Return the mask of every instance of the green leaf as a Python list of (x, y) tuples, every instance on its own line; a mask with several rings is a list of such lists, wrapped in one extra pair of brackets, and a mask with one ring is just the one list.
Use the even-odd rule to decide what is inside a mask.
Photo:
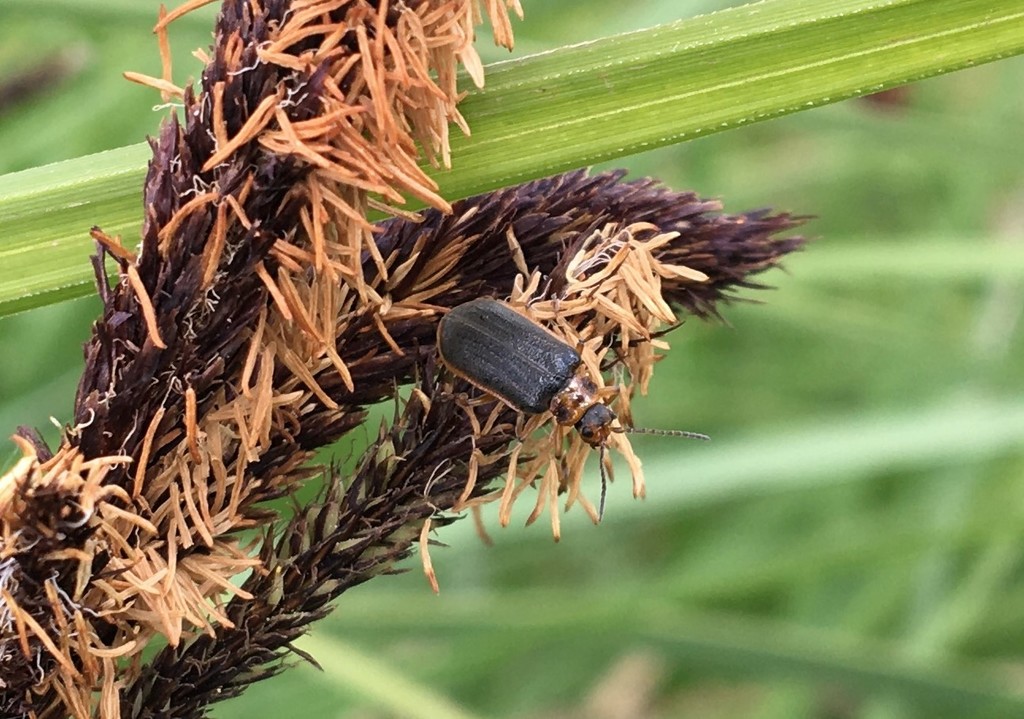
[(0, 177), (0, 316), (89, 294), (93, 291), (94, 273), (88, 257), (96, 251), (87, 231), (99, 223), (108, 234), (137, 237), (140, 224), (141, 181), (149, 154), (148, 145), (135, 145)]
[(455, 703), (428, 686), (410, 679), (397, 668), (387, 664), (384, 660), (361, 651), (353, 645), (334, 637), (327, 641), (316, 637), (306, 636), (299, 643), (301, 650), (308, 652), (322, 664), (322, 669), (331, 683), (352, 690), (395, 716), (411, 719), (473, 719), (474, 715), (461, 708)]
[[(485, 91), (471, 92), (461, 107), (473, 130), (473, 137), (453, 139), (453, 170), (435, 172), (443, 194), (450, 199), (813, 107), (1024, 52), (1024, 12), (1018, 0), (771, 0), (491, 66)], [(0, 316), (88, 293), (93, 272), (83, 258), (92, 251), (86, 232), (94, 223), (132, 243), (141, 219), (140, 197), (147, 147), (136, 146), (0, 177)]]
[(995, 672), (957, 663), (922, 662), (908, 658), (894, 645), (845, 636), (837, 632), (823, 631), (771, 621), (715, 615), (684, 614), (665, 606), (661, 612), (652, 609), (638, 635), (676, 659), (698, 667), (715, 667), (764, 679), (783, 677), (818, 684), (837, 684), (868, 696), (880, 697), (891, 695), (929, 712), (931, 716), (954, 717), (995, 717), (1016, 715), (1024, 710), (1024, 700), (1000, 685)]
[[(692, 666), (703, 674), (741, 675), (762, 681), (780, 679), (837, 685), (867, 697), (891, 694), (940, 716), (1015, 716), (1024, 709), (1024, 699), (1009, 691), (994, 663), (921, 661), (907, 656), (897, 644), (774, 620), (732, 613), (699, 611), (662, 599), (663, 593), (650, 587), (628, 591), (605, 590), (591, 602), (579, 603), (568, 592), (553, 590), (509, 590), (482, 598), (458, 595), (440, 603), (404, 594), (368, 597), (346, 597), (345, 611), (328, 620), (334, 630), (363, 640), (381, 642), (382, 637), (430, 632), (445, 636), (477, 634), (492, 643), (515, 642), (541, 652), (546, 644), (581, 641), (579, 637), (598, 637), (609, 642), (628, 637), (635, 645), (653, 647), (680, 665)], [(329, 647), (317, 647), (316, 656)], [(311, 649), (307, 639), (302, 648)]]

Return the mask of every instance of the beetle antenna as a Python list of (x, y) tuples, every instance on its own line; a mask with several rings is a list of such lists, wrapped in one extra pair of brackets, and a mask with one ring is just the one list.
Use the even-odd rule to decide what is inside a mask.
[(607, 485), (607, 479), (605, 465), (606, 447), (601, 443), (599, 451), (599, 459), (601, 479), (601, 492), (599, 506), (599, 523), (602, 521), (605, 508)]
[(634, 434), (644, 434), (664, 436), (672, 436), (710, 441), (710, 437), (705, 434), (694, 432), (678, 430), (670, 430), (630, 427), (625, 427), (620, 430), (625, 433)]

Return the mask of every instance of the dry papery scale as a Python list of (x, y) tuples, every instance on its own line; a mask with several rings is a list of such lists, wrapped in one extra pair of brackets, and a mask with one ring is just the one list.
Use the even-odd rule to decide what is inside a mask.
[[(677, 321), (671, 307), (702, 317), (714, 316), (720, 302), (802, 243), (799, 238), (777, 238), (800, 218), (766, 212), (722, 216), (719, 204), (612, 173), (560, 175), (448, 205), (417, 164), (421, 149), (429, 161), (447, 163), (447, 123), (465, 124), (455, 107), (457, 60), (482, 79), (471, 41), (477, 4), (466, 0), (398, 3), (266, 1), (224, 3), (198, 92), (179, 88), (171, 80), (166, 17), (156, 27), (165, 69), (161, 78), (133, 76), (185, 105), (159, 133), (146, 182), (143, 242), (138, 254), (95, 228), (101, 252), (96, 264), (104, 310), (89, 342), (72, 424), (53, 453), (29, 429), (19, 432), (24, 458), (0, 480), (0, 710), (2, 716), (200, 717), (215, 702), (280, 669), (294, 642), (343, 590), (391, 569), (424, 534), (429, 519), (446, 524), (457, 510), (500, 499), (503, 522), (511, 502), (533, 482), (539, 487), (536, 513), (549, 504), (557, 532), (556, 493), (585, 504), (577, 482), (586, 449), (524, 418), (440, 370), (433, 343), (442, 311), (478, 296), (502, 297), (583, 349), (584, 362), (622, 386), (617, 412), (629, 423), (628, 395), (649, 382), (658, 328)], [(414, 385), (391, 426), (382, 430), (352, 476), (306, 465), (313, 451), (363, 423), (366, 406), (395, 396), (397, 386)], [(325, 480), (321, 496), (284, 521), (266, 506), (312, 477)], [(369, 206), (398, 202), (409, 194), (437, 208), (373, 227), (364, 219)], [(511, 44), (505, 3), (483, 3), (500, 44)], [(115, 261), (121, 278), (111, 287), (101, 270), (104, 254)], [(140, 653), (154, 637), (167, 645), (144, 665)], [(635, 492), (643, 491), (638, 468), (626, 444), (619, 446), (634, 467)], [(513, 480), (495, 482), (513, 466)]]

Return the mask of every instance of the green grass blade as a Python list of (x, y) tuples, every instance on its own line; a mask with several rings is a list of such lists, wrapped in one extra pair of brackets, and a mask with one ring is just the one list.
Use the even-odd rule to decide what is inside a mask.
[(454, 141), (453, 171), (440, 176), (447, 195), (453, 197), (673, 143), (1024, 52), (1024, 8), (1014, 0), (905, 0), (880, 4), (872, 0), (777, 0), (753, 4), (489, 67), (486, 89), (467, 98), (463, 107), (475, 136)]
[(408, 675), (387, 664), (380, 659), (365, 653), (348, 643), (333, 637), (328, 641), (312, 636), (306, 636), (298, 642), (299, 646), (318, 660), (329, 680), (359, 694), (381, 708), (388, 710), (389, 715), (411, 719), (472, 719), (477, 716), (468, 712), (427, 686), (409, 679)]
[[(454, 171), (435, 173), (445, 196), (454, 199), (533, 177), (609, 159), (1024, 52), (1024, 8), (1015, 0), (772, 0), (490, 66), (487, 89), (469, 94), (462, 108), (473, 129), (473, 138), (456, 138), (453, 144)], [(93, 223), (132, 242), (141, 216), (140, 189), (147, 149), (140, 145), (0, 178), (0, 316), (88, 292), (91, 270), (83, 260), (92, 247), (85, 235)]]
[(786, 678), (819, 685), (837, 684), (873, 697), (892, 696), (929, 712), (929, 716), (991, 718), (1020, 715), (1024, 710), (1024, 699), (1002, 688), (992, 672), (955, 664), (916, 661), (906, 657), (895, 645), (851, 637), (839, 633), (750, 618), (695, 615), (684, 615), (667, 608), (660, 615), (645, 619), (638, 635), (681, 662), (701, 668), (718, 667), (732, 674), (739, 673), (764, 679)]
[(1008, 243), (993, 243), (982, 237), (961, 235), (956, 237), (931, 235), (924, 237), (874, 237), (869, 239), (851, 238), (843, 243), (824, 243), (814, 247), (814, 251), (799, 254), (786, 261), (790, 271), (815, 283), (851, 285), (857, 283), (911, 282), (915, 283), (960, 282), (969, 283), (998, 280), (1024, 280), (1024, 246)]
[(346, 597), (345, 612), (328, 620), (334, 630), (370, 640), (419, 632), (454, 635), (478, 633), (497, 645), (510, 640), (543, 651), (544, 643), (571, 642), (581, 637), (596, 637), (613, 642), (616, 634), (633, 644), (656, 647), (677, 666), (689, 665), (704, 673), (717, 670), (731, 676), (741, 675), (766, 682), (782, 678), (803, 682), (837, 684), (867, 696), (891, 694), (940, 716), (975, 717), (1018, 716), (1024, 709), (1024, 699), (1007, 691), (991, 665), (958, 662), (918, 661), (903, 655), (898, 644), (855, 637), (841, 632), (799, 626), (791, 623), (736, 614), (699, 612), (661, 600), (659, 591), (631, 592), (602, 591), (600, 600), (579, 604), (568, 591), (533, 590), (503, 592), (500, 597), (450, 596), (442, 603), (401, 593), (387, 596), (377, 593), (371, 598)]
[(88, 229), (100, 222), (108, 234), (123, 234), (129, 247), (135, 244), (141, 219), (141, 182), (149, 156), (148, 145), (141, 144), (117, 149), (0, 177), (0, 316), (86, 295), (93, 291), (93, 271), (88, 257), (96, 251)]
[(836, 417), (834, 423), (822, 417), (814, 427), (792, 428), (788, 431), (747, 440), (720, 440), (687, 452), (683, 463), (680, 452), (652, 455), (646, 452), (644, 466), (649, 485), (647, 502), (626, 502), (609, 517), (610, 522), (687, 504), (721, 501), (739, 496), (848, 481), (886, 471), (929, 469), (997, 457), (1020, 446), (1024, 438), (1024, 403), (990, 400), (975, 396), (941, 405), (907, 412)]

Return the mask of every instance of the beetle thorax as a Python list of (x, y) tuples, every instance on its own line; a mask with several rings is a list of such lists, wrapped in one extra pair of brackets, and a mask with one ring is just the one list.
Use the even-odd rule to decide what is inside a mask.
[(598, 387), (582, 365), (567, 385), (552, 398), (549, 408), (558, 424), (569, 426), (575, 425), (591, 407), (602, 402), (598, 392)]

